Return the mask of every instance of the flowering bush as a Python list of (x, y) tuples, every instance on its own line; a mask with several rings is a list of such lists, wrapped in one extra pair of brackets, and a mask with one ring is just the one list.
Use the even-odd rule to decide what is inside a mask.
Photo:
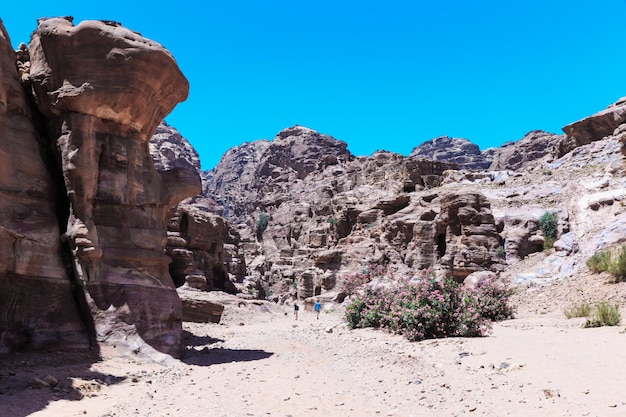
[[(474, 296), (477, 301), (477, 307), (483, 317), (491, 321), (500, 321), (513, 317), (514, 313), (514, 309), (509, 303), (511, 293), (511, 289), (502, 281), (494, 278), (488, 278), (479, 281), (473, 291)], [(472, 291), (472, 290), (465, 289), (465, 291)]]
[(461, 336), (465, 337), (484, 336), (491, 330), (491, 320), (500, 320), (512, 317), (513, 311), (508, 302), (509, 291), (502, 283), (492, 280), (484, 280), (474, 289), (468, 289), (460, 286), (451, 279), (438, 280), (431, 274), (424, 274), (416, 280), (400, 280), (393, 287), (372, 289), (368, 288), (359, 296), (355, 297), (346, 309), (346, 318), (351, 328), (372, 327), (403, 335), (412, 341), (434, 338)]
[(370, 282), (374, 279), (388, 274), (384, 266), (376, 264), (372, 264), (360, 271), (344, 275), (343, 278), (342, 290), (348, 295), (354, 294), (357, 289)]

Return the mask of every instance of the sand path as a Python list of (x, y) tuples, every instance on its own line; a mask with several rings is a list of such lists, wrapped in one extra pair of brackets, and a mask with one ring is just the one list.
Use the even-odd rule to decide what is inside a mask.
[[(111, 358), (97, 362), (77, 361), (54, 352), (47, 361), (37, 362), (22, 354), (3, 358), (0, 362), (0, 417), (94, 416), (98, 417), (137, 416), (448, 416), (466, 415), (487, 416), (624, 416), (626, 411), (626, 336), (623, 327), (580, 329), (581, 319), (566, 320), (561, 313), (530, 315), (496, 324), (492, 336), (485, 338), (431, 340), (412, 344), (400, 337), (371, 330), (347, 330), (339, 312), (323, 313), (317, 321), (313, 312), (302, 312), (298, 321), (286, 310), (276, 306), (272, 312), (262, 312), (228, 306), (221, 325), (185, 323), (187, 351), (182, 361), (172, 360), (165, 364), (146, 363), (135, 358)], [(43, 379), (50, 374), (60, 382), (56, 388), (30, 388), (35, 377)]]

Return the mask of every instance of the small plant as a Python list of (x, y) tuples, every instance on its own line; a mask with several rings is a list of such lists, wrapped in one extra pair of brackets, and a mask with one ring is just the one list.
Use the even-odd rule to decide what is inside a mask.
[(622, 247), (611, 256), (611, 260), (608, 271), (614, 277), (616, 282), (626, 281), (626, 247)]
[(496, 256), (503, 258), (505, 257), (506, 253), (505, 248), (501, 245), (500, 245), (495, 248), (495, 252)]
[(479, 281), (473, 291), (477, 301), (477, 305), (481, 315), (491, 321), (500, 321), (512, 318), (514, 314), (514, 310), (509, 301), (513, 292), (509, 286), (504, 283), (504, 281), (493, 278)]
[(335, 218), (333, 217), (329, 217), (327, 220), (329, 224), (334, 225), (336, 225), (337, 222)]
[(545, 251), (552, 249), (554, 245), (555, 239), (552, 237), (550, 237), (544, 236), (544, 240), (543, 247)]
[(573, 318), (588, 317), (591, 313), (592, 308), (590, 304), (584, 302), (580, 304), (574, 305), (569, 308), (564, 309), (563, 311), (565, 315), (568, 319)]
[(614, 277), (615, 282), (619, 282), (626, 281), (626, 245), (617, 249), (611, 250), (604, 250), (597, 252), (588, 259), (586, 263), (592, 272), (607, 272)]
[(595, 308), (593, 312), (593, 316), (584, 323), (583, 327), (588, 328), (594, 327), (611, 326), (617, 326), (621, 321), (621, 316), (619, 310), (619, 304), (611, 304), (607, 302), (601, 302), (596, 304)]
[(553, 174), (552, 170), (548, 169), (544, 169), (546, 170), (543, 170), (542, 174), (547, 176), (551, 176)]
[(596, 273), (608, 271), (609, 266), (611, 258), (611, 254), (609, 250), (602, 250), (593, 254), (586, 262), (586, 264), (592, 272), (596, 272)]
[(539, 219), (539, 226), (542, 231), (545, 238), (556, 238), (558, 223), (557, 214), (554, 212), (546, 211)]

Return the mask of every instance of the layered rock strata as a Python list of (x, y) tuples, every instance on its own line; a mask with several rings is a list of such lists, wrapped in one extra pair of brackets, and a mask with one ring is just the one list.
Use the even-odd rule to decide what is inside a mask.
[[(82, 317), (95, 343), (109, 343), (124, 351), (156, 351), (178, 356), (182, 332), (181, 304), (168, 271), (170, 260), (164, 253), (167, 227), (172, 209), (179, 201), (200, 191), (200, 180), (196, 171), (181, 166), (161, 166), (158, 172), (150, 155), (148, 143), (157, 126), (176, 104), (187, 97), (188, 84), (171, 55), (161, 46), (113, 22), (87, 21), (74, 26), (70, 18), (40, 19), (29, 44), (30, 74), (22, 74), (22, 81), (31, 86), (32, 95), (41, 119), (41, 134), (44, 153), (50, 154), (56, 165), (50, 166), (43, 176), (52, 179), (57, 187), (55, 222), (60, 230), (51, 230), (48, 245), (57, 246), (61, 235), (71, 264), (68, 274), (76, 288), (77, 302), (68, 303), (67, 309), (79, 304), (83, 309)], [(36, 185), (46, 188), (43, 180)]]
[(477, 145), (464, 138), (453, 138), (446, 136), (441, 136), (425, 142), (414, 148), (412, 150), (409, 156), (426, 159), (430, 159), (450, 163), (454, 163), (458, 165), (459, 169), (472, 170), (488, 169), (492, 161), (488, 154), (482, 153)]
[(617, 129), (626, 122), (626, 97), (622, 97), (616, 102), (610, 105), (605, 109), (582, 119), (565, 126), (562, 129), (566, 136), (560, 145), (560, 157), (576, 148), (604, 138), (619, 133)]
[(67, 268), (70, 264), (70, 257), (64, 257), (61, 246), (59, 224), (57, 217), (59, 188), (50, 174), (50, 167), (40, 148), (40, 137), (35, 128), (33, 114), (16, 69), (15, 55), (4, 27), (0, 21), (0, 138), (0, 255), (0, 350), (42, 349), (51, 346), (63, 346), (71, 348), (88, 346), (87, 331), (74, 298), (75, 287)]

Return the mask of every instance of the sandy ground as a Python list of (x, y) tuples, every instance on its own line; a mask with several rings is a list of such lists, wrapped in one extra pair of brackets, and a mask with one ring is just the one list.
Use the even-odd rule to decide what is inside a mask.
[(457, 338), (410, 343), (400, 337), (369, 329), (351, 330), (346, 328), (340, 311), (324, 311), (318, 320), (313, 312), (301, 311), (299, 321), (290, 312), (277, 306), (269, 313), (243, 307), (227, 307), (221, 324), (184, 323), (186, 351), (182, 360), (172, 360), (164, 364), (146, 363), (133, 358), (108, 358), (103, 360), (61, 352), (50, 352), (46, 357), (17, 354), (0, 356), (0, 417), (115, 416), (382, 416), (626, 416), (626, 337), (624, 326), (587, 329), (580, 328), (583, 319), (566, 319), (559, 309), (522, 308), (518, 318), (496, 324), (490, 337), (465, 339)]

